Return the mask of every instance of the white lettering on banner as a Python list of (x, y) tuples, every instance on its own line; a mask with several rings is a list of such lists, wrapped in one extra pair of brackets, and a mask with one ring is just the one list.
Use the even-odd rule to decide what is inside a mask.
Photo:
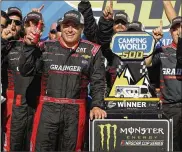
[(175, 75), (182, 76), (182, 69), (178, 68), (177, 69), (175, 68), (170, 69), (172, 68), (162, 68), (163, 74), (164, 75)]
[(81, 71), (81, 67), (79, 66), (71, 66), (63, 65), (65, 66), (60, 65), (56, 65), (52, 64), (50, 67), (51, 70), (55, 70), (64, 71), (69, 71), (80, 72)]
[(138, 107), (146, 107), (146, 102), (118, 102), (118, 107), (131, 107), (129, 108)]
[(168, 45), (172, 43), (172, 39), (164, 39), (163, 38), (162, 43), (164, 46)]
[(171, 44), (172, 43), (172, 39), (163, 39), (160, 41), (158, 41), (156, 45), (160, 45), (161, 47), (161, 45), (165, 46)]
[(130, 140), (136, 139), (134, 140), (139, 139), (157, 139), (158, 136), (142, 136), (144, 135), (140, 136), (135, 136), (137, 135), (129, 136), (131, 135), (127, 136), (127, 138), (125, 139)]
[(119, 38), (118, 40), (119, 46), (121, 50), (146, 50), (147, 48), (147, 42), (146, 38)]
[(128, 128), (123, 128), (125, 129), (121, 128), (120, 129), (120, 133), (128, 134), (132, 135), (133, 134), (143, 134), (141, 135), (148, 134), (164, 134), (163, 129), (164, 128), (140, 128), (142, 127), (135, 128), (132, 127)]
[(146, 38), (119, 38), (118, 41), (120, 43), (147, 43), (147, 42)]

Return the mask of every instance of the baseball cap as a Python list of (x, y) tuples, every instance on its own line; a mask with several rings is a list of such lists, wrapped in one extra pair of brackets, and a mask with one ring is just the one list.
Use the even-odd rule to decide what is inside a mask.
[(60, 26), (63, 20), (62, 16), (61, 19), (60, 17), (57, 21), (57, 28), (56, 26), (57, 31), (60, 31)]
[(84, 20), (83, 15), (79, 12), (75, 10), (71, 10), (67, 12), (64, 14), (64, 17), (62, 23), (64, 23), (68, 21), (71, 21), (77, 24), (84, 24)]
[(17, 7), (9, 7), (7, 11), (7, 15), (9, 16), (14, 14), (18, 15), (21, 19), (22, 21), (22, 11)]
[(182, 23), (182, 16), (178, 16), (172, 19), (171, 27), (169, 28), (173, 28), (176, 24), (178, 24)]
[(34, 20), (38, 22), (39, 20), (43, 20), (42, 14), (38, 12), (31, 12), (27, 14), (24, 18), (23, 22), (24, 24), (29, 21), (32, 20)]
[(137, 21), (134, 21), (130, 23), (127, 25), (127, 31), (145, 31), (145, 28), (141, 22)]
[(129, 19), (128, 14), (123, 11), (118, 11), (120, 12), (115, 13), (114, 18), (114, 22), (119, 21), (117, 20), (121, 20), (125, 22), (125, 23), (129, 23)]

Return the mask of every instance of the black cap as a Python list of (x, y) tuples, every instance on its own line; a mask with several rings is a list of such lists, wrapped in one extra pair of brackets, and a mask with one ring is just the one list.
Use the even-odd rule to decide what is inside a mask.
[(64, 23), (68, 21), (71, 21), (77, 24), (84, 24), (84, 20), (83, 15), (79, 12), (75, 10), (71, 10), (67, 12), (64, 14), (64, 17), (62, 23)]
[(39, 20), (43, 20), (42, 14), (37, 12), (32, 12), (28, 13), (24, 18), (23, 24), (24, 22), (24, 24), (29, 21), (32, 20), (34, 20), (38, 22)]
[(171, 27), (169, 28), (173, 28), (176, 24), (178, 24), (182, 23), (182, 16), (178, 16), (172, 19)]
[(18, 15), (21, 19), (22, 21), (22, 12), (19, 8), (15, 7), (9, 7), (7, 11), (7, 15), (10, 16), (14, 14)]
[(61, 19), (60, 17), (57, 21), (57, 28), (56, 26), (57, 31), (60, 31), (60, 26), (63, 20), (62, 16)]
[(145, 31), (145, 28), (141, 22), (137, 21), (134, 21), (130, 23), (127, 25), (127, 31)]
[(130, 22), (129, 19), (128, 14), (123, 11), (118, 11), (120, 12), (115, 13), (114, 18), (114, 22), (119, 21), (117, 20), (121, 20), (125, 22), (125, 23), (129, 23)]
[(9, 20), (9, 18), (6, 12), (2, 10), (1, 11), (1, 16), (7, 20)]

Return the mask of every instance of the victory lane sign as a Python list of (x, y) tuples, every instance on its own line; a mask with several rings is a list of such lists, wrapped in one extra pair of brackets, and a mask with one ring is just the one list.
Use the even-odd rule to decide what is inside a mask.
[[(119, 56), (122, 64), (118, 65), (117, 71), (119, 67), (121, 67), (120, 71), (117, 75), (113, 85), (107, 98), (105, 98), (105, 102), (107, 109), (118, 109), (139, 110), (146, 110), (153, 109), (157, 110), (159, 105), (159, 98), (152, 98), (152, 96), (149, 88), (150, 84), (147, 74), (147, 68), (144, 61), (147, 57), (151, 56), (154, 51), (155, 45), (155, 41), (152, 35), (146, 32), (119, 32), (113, 36), (111, 44), (111, 48), (114, 53)], [(132, 98), (132, 100), (129, 99)]]

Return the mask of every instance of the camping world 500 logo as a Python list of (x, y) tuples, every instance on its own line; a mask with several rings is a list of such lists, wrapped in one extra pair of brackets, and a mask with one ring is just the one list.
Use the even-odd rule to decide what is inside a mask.
[[(141, 21), (145, 27), (147, 29), (145, 30), (151, 31), (152, 28), (158, 27), (161, 19), (163, 20), (163, 23), (164, 29), (168, 29), (170, 24), (167, 18), (166, 17), (163, 5), (163, 2), (160, 0), (140, 0), (134, 1), (128, 0), (113, 0), (113, 8), (114, 12), (118, 11), (123, 10), (129, 15), (131, 21)], [(98, 18), (102, 15), (102, 11), (105, 7), (105, 6), (109, 5), (110, 1), (111, 0), (104, 0), (100, 1), (92, 0), (94, 1), (90, 1), (91, 5), (94, 12), (94, 15), (97, 19)], [(182, 11), (182, 7), (181, 0), (171, 0), (172, 4), (174, 7), (178, 15), (180, 16)], [(64, 1), (72, 7), (76, 9), (78, 8), (78, 3), (81, 1)]]
[[(103, 151), (104, 149), (104, 143), (106, 143), (107, 151), (111, 151), (110, 150), (111, 147), (109, 146), (113, 146), (114, 150), (116, 147), (117, 136), (116, 133), (117, 129), (117, 125), (113, 124), (115, 125), (107, 124), (103, 124), (105, 125), (98, 125), (99, 129), (100, 128), (101, 144)], [(112, 136), (113, 142), (114, 143), (110, 144), (111, 138)]]
[(131, 60), (135, 59), (136, 60), (141, 60), (145, 58), (146, 57), (150, 56), (153, 52), (154, 47), (155, 43), (153, 36), (148, 33), (144, 32), (130, 32), (132, 33), (125, 32), (121, 32), (113, 35), (111, 44), (110, 46), (113, 52), (121, 57), (121, 59)]

